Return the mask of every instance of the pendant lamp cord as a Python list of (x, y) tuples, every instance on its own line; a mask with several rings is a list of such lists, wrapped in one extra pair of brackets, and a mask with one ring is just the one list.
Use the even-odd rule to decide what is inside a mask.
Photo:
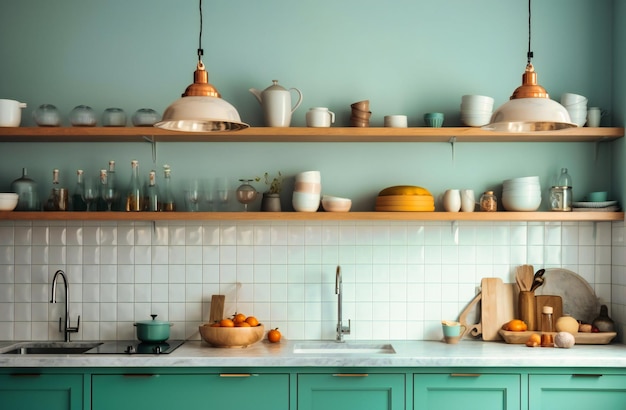
[(202, 46), (203, 21), (202, 0), (199, 0), (199, 7), (200, 21), (199, 40), (199, 44), (197, 52), (198, 54), (198, 61), (201, 62), (201, 59), (204, 52)]
[(528, 0), (528, 46), (527, 59), (527, 63), (530, 64), (533, 57), (533, 53), (531, 49), (531, 0)]

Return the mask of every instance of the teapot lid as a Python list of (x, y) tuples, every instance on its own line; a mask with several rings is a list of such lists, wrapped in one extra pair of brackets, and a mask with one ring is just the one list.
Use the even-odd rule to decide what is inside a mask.
[(286, 91), (288, 90), (278, 84), (278, 80), (272, 80), (272, 85), (266, 88), (264, 91)]

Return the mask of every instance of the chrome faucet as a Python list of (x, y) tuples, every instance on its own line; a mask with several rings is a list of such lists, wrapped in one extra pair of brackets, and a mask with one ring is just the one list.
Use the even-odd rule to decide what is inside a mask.
[(337, 266), (336, 275), (336, 283), (335, 294), (338, 295), (338, 320), (337, 327), (336, 342), (340, 343), (344, 343), (343, 335), (345, 334), (350, 335), (350, 320), (348, 320), (348, 327), (344, 327), (342, 323), (342, 279), (341, 270), (340, 266)]
[(70, 327), (70, 323), (69, 306), (70, 299), (69, 286), (67, 278), (65, 274), (62, 270), (58, 270), (54, 275), (52, 282), (52, 297), (50, 303), (57, 303), (56, 298), (56, 291), (57, 281), (60, 276), (63, 280), (64, 284), (65, 296), (65, 324), (63, 329), (62, 326), (62, 318), (59, 318), (59, 332), (64, 332), (64, 341), (69, 343), (70, 339), (70, 333), (76, 333), (79, 331), (80, 323), (80, 314), (78, 317), (77, 327)]

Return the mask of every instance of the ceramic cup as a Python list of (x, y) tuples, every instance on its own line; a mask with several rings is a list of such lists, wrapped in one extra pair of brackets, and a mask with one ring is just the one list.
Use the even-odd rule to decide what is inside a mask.
[(403, 128), (407, 128), (408, 124), (407, 116), (405, 115), (389, 115), (384, 117), (384, 127)]
[(428, 113), (424, 114), (424, 121), (427, 127), (442, 127), (444, 120), (444, 114), (442, 113)]
[(26, 103), (22, 103), (15, 100), (5, 99), (0, 99), (0, 127), (19, 127), (21, 120), (21, 109), (27, 107)]
[(450, 212), (459, 212), (461, 208), (461, 195), (459, 189), (450, 189), (445, 191), (442, 200), (445, 211)]
[(334, 112), (329, 111), (329, 109), (325, 107), (314, 107), (309, 109), (309, 111), (305, 114), (307, 127), (330, 127), (335, 121), (335, 116)]
[(601, 119), (604, 113), (603, 112), (599, 107), (590, 107), (587, 111), (587, 127), (599, 127), (601, 122)]
[(591, 202), (603, 202), (607, 201), (608, 197), (608, 192), (606, 191), (599, 191), (595, 192), (591, 192), (587, 195), (586, 199)]
[(473, 190), (469, 189), (464, 189), (460, 191), (461, 201), (461, 212), (473, 212), (475, 209), (475, 195)]
[(454, 321), (442, 320), (442, 326), (444, 341), (449, 344), (457, 344), (462, 338), (466, 331), (466, 327), (458, 322)]

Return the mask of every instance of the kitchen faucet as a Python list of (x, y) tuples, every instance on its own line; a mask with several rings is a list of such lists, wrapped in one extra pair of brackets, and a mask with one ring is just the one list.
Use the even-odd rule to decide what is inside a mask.
[(57, 303), (56, 298), (56, 291), (57, 281), (60, 276), (63, 280), (64, 284), (65, 296), (65, 325), (63, 330), (62, 325), (62, 318), (59, 318), (59, 332), (64, 332), (64, 341), (69, 343), (70, 339), (70, 333), (76, 333), (79, 331), (80, 323), (80, 314), (78, 317), (77, 327), (70, 327), (70, 323), (69, 306), (70, 299), (69, 286), (67, 278), (65, 274), (62, 270), (57, 270), (53, 277), (52, 284), (52, 297), (50, 303)]
[(336, 275), (336, 281), (335, 294), (338, 295), (338, 320), (337, 327), (336, 342), (340, 343), (344, 343), (343, 335), (345, 334), (350, 335), (350, 321), (348, 318), (348, 327), (344, 327), (342, 324), (342, 279), (341, 270), (340, 266), (337, 266)]

